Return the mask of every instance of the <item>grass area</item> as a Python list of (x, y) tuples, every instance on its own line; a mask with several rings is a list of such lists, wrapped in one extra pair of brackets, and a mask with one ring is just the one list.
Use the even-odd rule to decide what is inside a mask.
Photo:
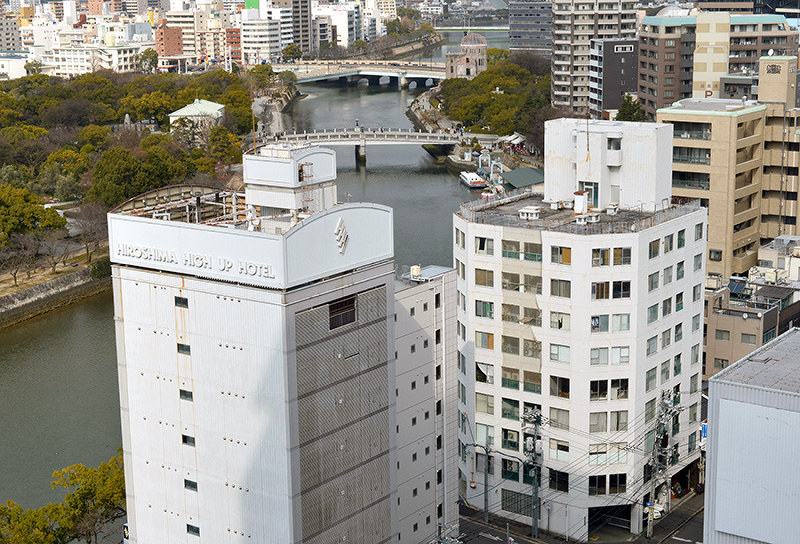
[[(86, 263), (85, 251), (81, 250), (72, 253), (67, 260), (67, 266), (60, 264), (56, 267), (56, 273), (53, 275), (51, 266), (43, 260), (39, 261), (36, 267), (31, 273), (29, 278), (26, 271), (22, 271), (17, 275), (18, 285), (14, 285), (13, 277), (6, 271), (0, 271), (0, 297), (15, 293), (40, 284), (45, 282), (80, 270), (86, 268), (91, 265)], [(102, 248), (92, 253), (92, 263), (104, 258), (108, 257), (108, 248)]]

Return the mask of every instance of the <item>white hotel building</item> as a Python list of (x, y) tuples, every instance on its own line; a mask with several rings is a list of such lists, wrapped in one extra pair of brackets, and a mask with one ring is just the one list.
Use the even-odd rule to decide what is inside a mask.
[(457, 459), (446, 443), (455, 444), (457, 393), (454, 365), (455, 307), (453, 271), (425, 269), (395, 295), (392, 209), (377, 204), (337, 204), (335, 154), (329, 149), (287, 144), (264, 147), (244, 157), (245, 193), (191, 186), (164, 187), (129, 200), (109, 214), (127, 500), (130, 541), (137, 544), (257, 542), (303, 543), (356, 542), (428, 542), (440, 524), (457, 523)]
[[(585, 542), (595, 529), (613, 517), (636, 533), (642, 530), (642, 503), (650, 498), (650, 475), (645, 466), (650, 459), (661, 391), (672, 393), (676, 416), (670, 422), (668, 476), (686, 489), (692, 478), (690, 465), (698, 458), (698, 415), (701, 360), (706, 210), (695, 203), (671, 204), (672, 127), (666, 125), (561, 119), (547, 122), (544, 199), (523, 188), (496, 199), (466, 203), (454, 217), (454, 261), (458, 273), (460, 388), (459, 456), (466, 501), (482, 509), (484, 454), (471, 443), (492, 445), (488, 490), (490, 511), (530, 524), (532, 476), (521, 467), (525, 444), (520, 418), (527, 410), (540, 409), (544, 419), (539, 517), (541, 528)], [(655, 496), (663, 503), (665, 485)]]

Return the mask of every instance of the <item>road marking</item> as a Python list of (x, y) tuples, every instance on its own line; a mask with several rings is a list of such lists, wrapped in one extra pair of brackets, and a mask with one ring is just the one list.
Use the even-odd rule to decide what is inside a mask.
[(492, 540), (499, 541), (502, 539), (498, 537), (488, 533), (482, 532), (478, 534), (478, 535)]
[(673, 540), (677, 540), (683, 542), (692, 543), (693, 541), (689, 539), (680, 538), (680, 537), (673, 536), (672, 538)]

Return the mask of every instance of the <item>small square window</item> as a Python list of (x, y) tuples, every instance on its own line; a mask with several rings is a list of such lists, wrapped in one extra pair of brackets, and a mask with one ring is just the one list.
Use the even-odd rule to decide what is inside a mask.
[(174, 298), (175, 306), (177, 307), (184, 308), (188, 308), (188, 298), (176, 296)]
[(427, 302), (423, 304), (423, 311), (428, 311), (428, 304)]
[(191, 353), (191, 349), (189, 345), (180, 343), (177, 344), (177, 349), (178, 353), (184, 354), (188, 354), (187, 355)]
[(416, 388), (416, 381), (412, 381), (411, 384), (411, 390), (415, 390)]
[(415, 316), (415, 307), (411, 307), (410, 310), (410, 316)]
[(411, 353), (415, 353), (416, 351), (415, 343), (410, 346), (410, 351)]
[(188, 524), (187, 523), (186, 528), (188, 534), (196, 536), (200, 536), (200, 528), (194, 525)]
[(412, 462), (415, 462), (417, 459), (417, 453), (413, 453), (412, 456)]
[(192, 491), (197, 491), (198, 487), (196, 481), (188, 480), (190, 479), (185, 479), (184, 482), (184, 488)]
[(186, 445), (193, 446), (194, 448), (195, 444), (195, 437), (187, 435), (182, 435), (182, 443)]
[(423, 348), (428, 348), (429, 342), (426, 338), (423, 342)]
[(180, 389), (179, 396), (180, 394), (180, 399), (184, 400), (193, 401), (193, 392), (188, 390)]
[(412, 417), (411, 421), (411, 425), (414, 426), (416, 426), (417, 422), (417, 418), (416, 417)]

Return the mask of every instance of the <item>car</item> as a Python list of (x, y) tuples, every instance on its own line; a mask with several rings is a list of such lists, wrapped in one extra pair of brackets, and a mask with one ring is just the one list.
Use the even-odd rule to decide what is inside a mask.
[[(653, 519), (656, 520), (660, 519), (664, 516), (665, 510), (663, 506), (659, 504), (655, 504), (653, 507)], [(648, 514), (649, 516), (650, 507), (645, 507), (643, 510), (646, 518)]]

